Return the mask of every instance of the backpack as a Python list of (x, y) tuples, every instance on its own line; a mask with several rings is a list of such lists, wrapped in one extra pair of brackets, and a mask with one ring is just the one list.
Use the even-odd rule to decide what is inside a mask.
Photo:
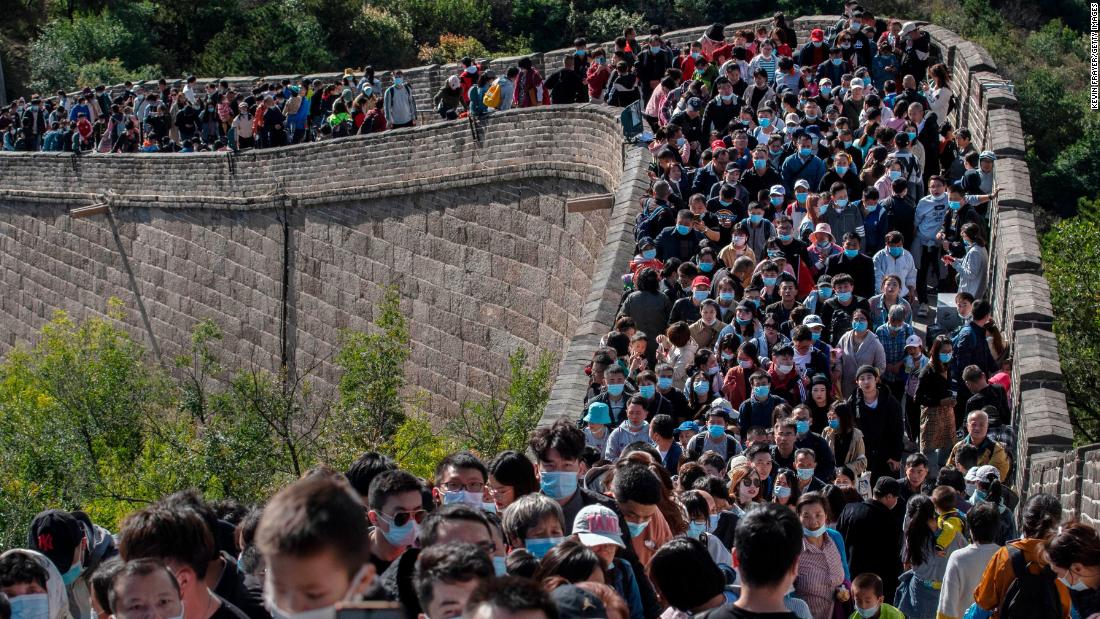
[(499, 108), (502, 102), (501, 88), (499, 82), (494, 82), (483, 95), (482, 102), (487, 108)]
[(1033, 574), (1027, 569), (1028, 564), (1021, 550), (1011, 545), (1006, 545), (1015, 579), (1009, 586), (999, 607), (1000, 619), (1056, 619), (1062, 617), (1062, 609), (1061, 598), (1055, 584), (1055, 575), (1049, 566), (1044, 566), (1039, 574)]

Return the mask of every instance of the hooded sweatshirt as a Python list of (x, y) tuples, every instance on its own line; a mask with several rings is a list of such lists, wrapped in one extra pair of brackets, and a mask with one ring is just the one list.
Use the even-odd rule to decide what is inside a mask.
[(642, 442), (649, 443), (649, 426), (648, 422), (643, 421), (639, 429), (635, 430), (628, 419), (624, 419), (624, 421), (616, 428), (611, 433), (607, 440), (607, 444), (604, 455), (609, 460), (613, 461), (617, 459), (625, 448), (627, 446), (635, 442)]
[(16, 553), (21, 553), (29, 556), (45, 569), (47, 573), (47, 581), (46, 585), (49, 609), (49, 619), (72, 619), (67, 598), (66, 589), (58, 570), (48, 558), (37, 552), (25, 549), (14, 549), (0, 554), (0, 558)]

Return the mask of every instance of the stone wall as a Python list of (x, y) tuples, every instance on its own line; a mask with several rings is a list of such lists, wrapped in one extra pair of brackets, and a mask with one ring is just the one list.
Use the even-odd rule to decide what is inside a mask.
[[(575, 333), (608, 330), (594, 325), (603, 290), (614, 290), (616, 275), (604, 268), (607, 252), (629, 255), (633, 242), (621, 232), (644, 187), (623, 174), (643, 169), (643, 148), (624, 147), (615, 112), (594, 106), (574, 106), (569, 109), (516, 110), (488, 120), (473, 133), (465, 121), (230, 156), (221, 154), (85, 156), (5, 153), (0, 159), (0, 272), (0, 354), (29, 339), (60, 308), (78, 317), (102, 314), (111, 295), (124, 299), (127, 326), (167, 362), (183, 350), (195, 321), (210, 317), (226, 331), (221, 352), (229, 367), (317, 367), (319, 386), (332, 386), (339, 376), (331, 361), (342, 329), (367, 329), (386, 285), (397, 285), (409, 321), (414, 351), (408, 367), (410, 381), (430, 394), (429, 411), (447, 415), (463, 400), (488, 397), (499, 389), (508, 372), (507, 355), (521, 347), (568, 358)], [(613, 209), (567, 214), (564, 203), (569, 197), (608, 192), (621, 196)], [(110, 214), (74, 220), (68, 210), (104, 200), (111, 205)]]

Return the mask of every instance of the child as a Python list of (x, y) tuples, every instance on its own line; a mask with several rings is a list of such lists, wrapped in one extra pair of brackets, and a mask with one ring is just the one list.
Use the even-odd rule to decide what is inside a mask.
[(969, 535), (962, 515), (957, 509), (957, 500), (955, 490), (949, 486), (937, 486), (931, 496), (937, 515), (937, 525), (939, 529), (936, 539), (936, 546), (937, 550), (949, 548), (956, 537), (961, 536), (964, 545), (969, 543)]
[(337, 602), (360, 598), (375, 578), (375, 567), (369, 562), (368, 529), (362, 501), (346, 481), (330, 477), (312, 477), (301, 479), (279, 492), (266, 506), (256, 534), (257, 546), (266, 559), (271, 610), (276, 615), (286, 616), (333, 607)]
[(856, 611), (852, 613), (849, 619), (904, 619), (904, 615), (894, 606), (884, 603), (882, 578), (873, 573), (865, 573), (857, 576), (852, 582), (852, 588)]
[(919, 426), (920, 408), (916, 402), (915, 397), (919, 380), (920, 371), (928, 364), (929, 360), (923, 351), (923, 343), (919, 335), (914, 334), (908, 337), (905, 343), (904, 371), (905, 381), (905, 400), (904, 405), (907, 433), (910, 440), (915, 442), (919, 434)]
[(586, 446), (596, 449), (600, 455), (604, 453), (609, 435), (608, 427), (611, 423), (610, 410), (607, 404), (602, 402), (593, 402), (589, 407), (587, 414), (582, 418), (588, 425), (583, 429)]
[(12, 617), (41, 617), (45, 619), (60, 619), (69, 616), (65, 587), (60, 574), (50, 559), (34, 551), (21, 549), (12, 549), (0, 555), (0, 594), (7, 595)]

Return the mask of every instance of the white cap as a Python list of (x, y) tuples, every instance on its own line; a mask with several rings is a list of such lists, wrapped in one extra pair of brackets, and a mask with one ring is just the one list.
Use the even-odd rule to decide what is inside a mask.
[(769, 194), (772, 195), (785, 195), (785, 189), (783, 185), (776, 184), (776, 185), (771, 186)]
[(922, 347), (923, 343), (919, 335), (914, 334), (909, 336), (908, 336), (905, 342), (905, 347)]
[(863, 89), (865, 85), (864, 82), (861, 78), (855, 78), (850, 81), (850, 89), (853, 90), (857, 88)]
[(609, 508), (598, 504), (594, 504), (583, 507), (574, 518), (573, 531), (584, 545), (591, 547), (607, 544), (614, 544), (621, 548), (625, 548), (620, 527), (618, 514)]

